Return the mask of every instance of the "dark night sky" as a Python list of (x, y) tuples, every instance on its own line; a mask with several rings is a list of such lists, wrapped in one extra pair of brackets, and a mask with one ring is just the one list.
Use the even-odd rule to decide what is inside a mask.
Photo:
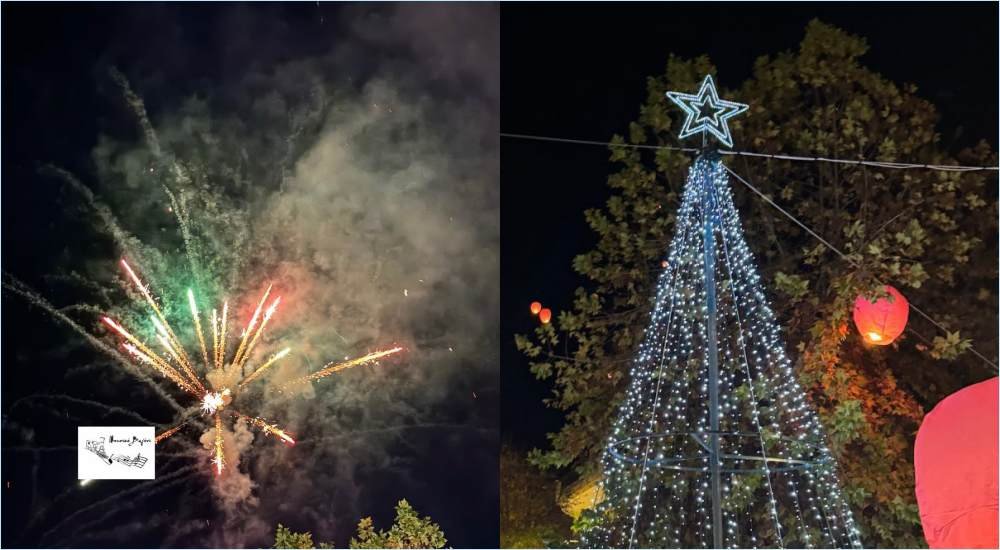
[[(448, 145), (458, 151), (474, 150), (487, 164), (497, 156), (499, 66), (497, 57), (498, 11), (494, 5), (410, 6), (305, 3), (289, 4), (20, 4), (3, 6), (3, 271), (35, 287), (57, 304), (83, 299), (46, 279), (53, 265), (113, 261), (116, 250), (106, 241), (92, 242), (93, 229), (79, 221), (85, 208), (52, 177), (40, 177), (36, 167), (47, 162), (68, 168), (90, 186), (96, 179), (92, 153), (101, 134), (135, 141), (136, 125), (106, 71), (113, 65), (121, 69), (143, 96), (154, 121), (192, 96), (207, 98), (212, 108), (236, 110), (254, 99), (238, 87), (253, 74), (268, 74), (276, 68), (323, 56), (324, 79), (339, 91), (359, 89), (372, 76), (390, 80), (399, 69), (401, 90), (427, 103), (454, 106), (456, 113), (473, 111), (475, 130), (454, 133), (459, 140), (478, 132), (479, 143)], [(495, 274), (488, 282), (462, 281), (466, 296), (444, 287), (455, 307), (483, 318), (474, 328), (485, 334), (480, 341), (461, 342), (469, 351), (427, 376), (447, 380), (451, 387), (400, 390), (427, 406), (413, 414), (427, 424), (411, 431), (401, 421), (397, 435), (380, 435), (386, 454), (377, 464), (321, 464), (331, 470), (354, 468), (355, 486), (316, 487), (314, 498), (340, 511), (350, 501), (359, 508), (334, 519), (311, 517), (309, 502), (269, 502), (264, 506), (285, 511), (267, 518), (272, 528), (278, 522), (345, 547), (361, 514), (374, 516), (377, 528), (389, 528), (397, 499), (408, 498), (417, 510), (439, 522), (452, 547), (491, 547), (498, 541), (498, 406)], [(76, 453), (34, 452), (24, 442), (25, 408), (11, 412), (12, 401), (38, 392), (94, 399), (106, 389), (63, 379), (59, 373), (99, 357), (72, 333), (20, 299), (3, 292), (3, 546), (37, 546), (42, 533), (66, 515), (127, 486), (131, 482), (101, 482), (76, 491)], [(90, 527), (92, 532), (139, 518), (149, 518), (139, 531), (91, 539), (90, 544), (158, 548), (170, 532), (185, 529), (190, 535), (174, 539), (174, 545), (210, 546), (215, 525), (212, 496), (200, 486), (185, 483), (150, 498), (116, 502), (127, 511)], [(460, 178), (477, 214), (485, 211), (486, 256), (496, 259), (497, 177), (495, 164), (477, 176)], [(35, 446), (64, 445), (71, 439), (61, 427), (122, 419), (96, 419), (85, 406), (30, 419)], [(136, 385), (119, 387), (120, 404), (167, 423), (162, 404), (129, 399), (129, 393), (143, 390)], [(443, 170), (467, 170), (461, 163), (442, 159)], [(186, 503), (185, 524), (170, 524)], [(469, 120), (432, 121), (444, 129)], [(489, 298), (474, 307), (461, 304), (478, 296)], [(497, 267), (494, 260), (478, 268), (477, 275)], [(271, 541), (261, 537), (246, 543), (267, 547)], [(421, 396), (449, 392), (447, 400)], [(37, 515), (41, 520), (28, 531), (23, 528)], [(335, 386), (348, 389), (357, 376)], [(490, 189), (472, 188), (483, 181)]]
[[(960, 147), (983, 137), (997, 145), (997, 7), (996, 3), (686, 4), (585, 4), (506, 4), (500, 8), (500, 60), (482, 69), (495, 71), (470, 85), (489, 99), (496, 84), (503, 103), (501, 131), (597, 140), (625, 131), (645, 96), (645, 77), (662, 72), (668, 55), (709, 55), (718, 68), (720, 86), (731, 87), (749, 75), (756, 57), (798, 47), (807, 21), (815, 17), (867, 38), (870, 48), (862, 63), (896, 82), (913, 82), (940, 110), (943, 141)], [(85, 175), (93, 171), (89, 155), (100, 133), (133, 133), (133, 123), (102, 72), (112, 63), (134, 78), (149, 105), (166, 112), (202, 89), (223, 90), (252, 71), (326, 53), (347, 25), (336, 6), (306, 3), (283, 6), (257, 4), (253, 10), (186, 3), (183, 8), (128, 9), (122, 6), (3, 6), (3, 270), (39, 287), (49, 264), (81, 246), (105, 256), (111, 251), (79, 240), (74, 224), (50, 218), (55, 183), (37, 176), (36, 164), (53, 161)], [(607, 201), (608, 152), (602, 147), (501, 140), (501, 191), (500, 418), (504, 437), (523, 447), (545, 445), (544, 433), (558, 429), (559, 415), (540, 404), (548, 387), (534, 380), (513, 344), (513, 335), (534, 328), (527, 304), (538, 298), (555, 312), (569, 306), (573, 289), (583, 282), (571, 271), (571, 259), (594, 244), (582, 212)], [(497, 541), (497, 487), (487, 474), (497, 463), (474, 463), (496, 443), (488, 437), (473, 441), (486, 447), (442, 459), (428, 458), (420, 463), (425, 481), (406, 488), (379, 487), (385, 496), (370, 511), (381, 526), (390, 521), (393, 497), (406, 496), (444, 526), (450, 545), (489, 547)], [(27, 385), (12, 389), (9, 366), (46, 372), (67, 361), (63, 351), (19, 353), (18, 349), (46, 350), (55, 335), (69, 334), (36, 311), (4, 295), (3, 402), (59, 384), (37, 376), (17, 380)], [(19, 480), (31, 475), (32, 459), (4, 450), (4, 482), (14, 479), (13, 489), (4, 488), (4, 545), (32, 543), (34, 539), (10, 541), (10, 525), (27, 521), (23, 504), (35, 488)], [(442, 414), (483, 419), (498, 398), (494, 382), (480, 386), (479, 413), (459, 407)], [(75, 479), (75, 465), (47, 471), (51, 490)], [(343, 59), (355, 81), (364, 81), (373, 66), (362, 58)], [(464, 92), (451, 81), (430, 83), (428, 93), (446, 98)], [(370, 52), (373, 57), (406, 63), (408, 52), (403, 46)], [(161, 502), (180, 499), (186, 489), (176, 488), (159, 497)], [(70, 360), (91, 361), (93, 351), (75, 350)], [(157, 545), (156, 539), (134, 540), (133, 545)], [(421, 500), (439, 502), (437, 507), (420, 507)], [(431, 439), (424, 444), (455, 444)], [(347, 538), (338, 530), (339, 545)]]
[[(525, 5), (508, 3), (502, 10), (501, 59), (502, 128), (503, 132), (605, 141), (615, 133), (625, 134), (646, 95), (645, 77), (661, 74), (670, 52), (687, 58), (707, 53), (717, 68), (720, 87), (734, 87), (750, 75), (756, 57), (798, 48), (808, 21), (815, 18), (866, 38), (870, 47), (861, 63), (895, 82), (912, 82), (918, 86), (918, 94), (934, 103), (942, 114), (939, 126), (945, 144), (964, 146), (984, 138), (997, 147), (997, 5), (993, 3), (864, 3), (734, 3)], [(546, 445), (545, 432), (559, 429), (560, 415), (540, 404), (550, 389), (531, 375), (526, 361), (514, 347), (513, 334), (530, 332), (537, 321), (529, 314), (528, 303), (538, 298), (556, 313), (571, 305), (572, 291), (584, 282), (571, 270), (572, 257), (589, 249), (595, 242), (583, 218), (584, 209), (603, 206), (609, 196), (607, 151), (604, 147), (503, 139), (502, 144), (502, 259), (501, 422), (504, 438), (523, 448)]]

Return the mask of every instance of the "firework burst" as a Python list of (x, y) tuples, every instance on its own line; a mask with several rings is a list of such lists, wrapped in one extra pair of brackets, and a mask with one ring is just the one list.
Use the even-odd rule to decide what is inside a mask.
[[(243, 373), (268, 323), (276, 311), (281, 299), (277, 297), (264, 309), (273, 288), (269, 285), (257, 305), (251, 318), (239, 338), (239, 342), (231, 358), (228, 356), (229, 340), (227, 332), (228, 314), (228, 301), (223, 302), (221, 317), (215, 308), (207, 320), (211, 325), (211, 351), (203, 329), (202, 321), (194, 291), (188, 288), (187, 296), (191, 320), (201, 358), (201, 366), (192, 361), (152, 294), (129, 264), (123, 259), (121, 265), (152, 311), (150, 318), (156, 331), (156, 338), (165, 353), (158, 353), (110, 317), (104, 316), (102, 321), (123, 339), (122, 346), (137, 363), (153, 368), (200, 402), (201, 413), (211, 417), (214, 424), (214, 442), (211, 461), (218, 476), (224, 471), (226, 463), (224, 448), (222, 417), (224, 411), (289, 445), (295, 445), (293, 437), (276, 425), (258, 417), (247, 416), (230, 407), (246, 386), (259, 378), (272, 366), (290, 354), (291, 348), (284, 348), (273, 354), (246, 377)], [(374, 362), (382, 358), (402, 351), (401, 346), (373, 352), (358, 358), (328, 364), (318, 371), (295, 380), (282, 387), (313, 381), (345, 369)], [(216, 379), (230, 381), (224, 384), (214, 383), (206, 375), (204, 383), (198, 375), (196, 366), (205, 372), (220, 371), (227, 375)], [(185, 424), (181, 424), (163, 432), (156, 437), (156, 444), (164, 441), (179, 431)]]

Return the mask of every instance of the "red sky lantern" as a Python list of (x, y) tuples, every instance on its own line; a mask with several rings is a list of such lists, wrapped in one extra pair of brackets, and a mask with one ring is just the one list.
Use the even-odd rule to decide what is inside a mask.
[(534, 315), (538, 315), (539, 313), (542, 309), (542, 305), (539, 301), (535, 301), (530, 304), (530, 310), (533, 316)]
[(540, 310), (539, 314), (539, 318), (542, 324), (546, 324), (550, 322), (551, 316), (551, 309), (545, 308)]
[(873, 303), (868, 301), (864, 296), (858, 296), (854, 305), (853, 319), (859, 332), (867, 343), (875, 345), (888, 345), (901, 335), (907, 323), (909, 307), (906, 298), (894, 288), (886, 284), (885, 288), (892, 298), (891, 303), (889, 298), (880, 298)]
[(962, 389), (947, 397), (925, 416), (916, 437), (914, 455), (916, 494), (923, 530), (930, 548), (998, 548), (998, 462), (1000, 402), (998, 395), (998, 377)]

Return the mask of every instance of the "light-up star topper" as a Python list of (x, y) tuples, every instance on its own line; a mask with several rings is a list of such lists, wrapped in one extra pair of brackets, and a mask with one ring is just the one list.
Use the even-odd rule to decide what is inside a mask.
[(708, 74), (703, 81), (697, 95), (693, 95), (670, 91), (666, 93), (667, 97), (687, 113), (687, 117), (679, 138), (683, 139), (697, 133), (709, 132), (727, 146), (731, 148), (733, 144), (728, 125), (727, 120), (748, 110), (748, 105), (719, 99), (712, 76)]

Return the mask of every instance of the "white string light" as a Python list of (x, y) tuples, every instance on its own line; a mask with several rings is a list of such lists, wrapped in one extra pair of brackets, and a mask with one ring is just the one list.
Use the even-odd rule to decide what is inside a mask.
[[(792, 371), (775, 318), (743, 235), (728, 183), (728, 174), (721, 160), (699, 157), (690, 168), (665, 268), (659, 279), (650, 322), (631, 367), (630, 383), (610, 435), (603, 461), (602, 500), (596, 507), (597, 523), (580, 538), (585, 547), (711, 547), (716, 539), (725, 547), (861, 547), (860, 535), (838, 484), (834, 461), (824, 441), (823, 431)], [(718, 433), (711, 430), (708, 345), (707, 241), (718, 264), (714, 279), (718, 288), (715, 317), (718, 337)], [(721, 531), (714, 533), (710, 441), (717, 434), (719, 441)]]
[[(795, 161), (822, 162), (900, 170), (927, 169), (956, 172), (997, 171), (997, 167), (935, 165), (771, 154), (726, 150), (699, 154), (689, 171), (665, 267), (658, 283), (651, 319), (633, 361), (629, 383), (602, 460), (604, 475), (599, 485), (603, 499), (595, 505), (596, 522), (581, 535), (584, 547), (709, 547), (762, 546), (784, 548), (861, 547), (860, 534), (840, 487), (835, 462), (821, 426), (790, 366), (775, 316), (745, 240), (728, 182), (729, 173), (841, 257), (857, 264), (722, 163), (721, 154)], [(667, 97), (687, 113), (679, 138), (701, 133), (704, 147), (708, 134), (732, 148), (727, 120), (747, 110), (749, 106), (719, 99), (711, 76), (706, 76), (697, 94), (667, 92)], [(691, 148), (603, 142), (502, 133), (501, 137), (626, 148), (698, 152)], [(661, 392), (665, 376), (670, 378), (665, 402)], [(940, 325), (914, 306), (914, 310), (942, 329)]]

